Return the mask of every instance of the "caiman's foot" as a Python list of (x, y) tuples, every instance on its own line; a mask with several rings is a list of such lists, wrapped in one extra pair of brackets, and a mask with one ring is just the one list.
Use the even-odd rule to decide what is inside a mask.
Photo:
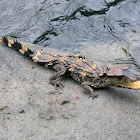
[(91, 99), (98, 98), (98, 94), (92, 93), (93, 94), (89, 97), (93, 98)]
[(81, 83), (82, 87), (85, 87), (83, 88), (87, 91), (85, 92), (90, 94), (90, 98), (91, 97), (93, 98), (91, 99), (98, 98), (98, 94), (95, 94), (93, 89), (92, 89), (90, 85), (92, 85), (92, 83), (90, 82), (85, 82)]
[(60, 87), (58, 88), (63, 88), (64, 86), (64, 85), (61, 81), (55, 80), (51, 80), (48, 82), (56, 87), (54, 88)]
[(57, 71), (56, 73), (49, 78), (49, 83), (55, 86), (56, 87), (58, 87), (63, 88), (64, 86), (62, 82), (60, 81), (60, 77), (65, 74), (65, 73), (67, 70), (67, 68), (63, 65), (59, 64), (55, 64), (53, 67), (53, 69)]

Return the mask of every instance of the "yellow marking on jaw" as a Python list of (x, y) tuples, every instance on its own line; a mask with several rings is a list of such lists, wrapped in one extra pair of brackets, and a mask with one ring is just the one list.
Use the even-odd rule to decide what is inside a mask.
[(26, 54), (24, 53), (28, 51), (28, 48), (26, 46), (22, 45), (22, 48), (18, 51), (22, 54)]
[(134, 81), (136, 82), (124, 83), (118, 83), (113, 86), (121, 86), (122, 87), (136, 89), (140, 89), (140, 81)]

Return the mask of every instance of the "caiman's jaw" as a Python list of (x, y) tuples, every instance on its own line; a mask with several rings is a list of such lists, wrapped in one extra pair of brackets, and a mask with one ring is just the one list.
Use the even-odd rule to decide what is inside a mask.
[(108, 76), (113, 78), (114, 80), (112, 82), (113, 85), (116, 86), (127, 88), (138, 89), (140, 89), (140, 76), (130, 71), (126, 66), (122, 65), (116, 65), (111, 69), (109, 70), (107, 74)]
[(114, 86), (126, 88), (135, 89), (140, 89), (140, 81), (135, 81), (137, 82), (124, 83), (120, 83), (114, 84)]
[(120, 78), (119, 77), (115, 77), (115, 79), (113, 83), (113, 86), (121, 87), (135, 89), (140, 89), (140, 80), (139, 82), (136, 78), (135, 80), (125, 76)]

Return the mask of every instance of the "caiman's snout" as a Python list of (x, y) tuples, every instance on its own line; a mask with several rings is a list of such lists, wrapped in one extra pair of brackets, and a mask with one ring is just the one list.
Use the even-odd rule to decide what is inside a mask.
[(124, 76), (129, 78), (130, 80), (135, 81), (140, 81), (140, 76), (136, 74), (131, 72), (130, 70), (124, 70), (123, 73)]
[(109, 76), (124, 77), (125, 77), (125, 82), (131, 82), (140, 81), (140, 75), (138, 75), (130, 71), (127, 67), (128, 66), (122, 65), (115, 65), (108, 71), (107, 75)]
[(113, 86), (117, 86), (127, 88), (136, 89), (140, 89), (140, 75), (138, 75), (133, 72), (126, 67), (127, 66), (121, 65), (114, 65), (107, 73), (108, 76), (113, 77), (114, 77)]

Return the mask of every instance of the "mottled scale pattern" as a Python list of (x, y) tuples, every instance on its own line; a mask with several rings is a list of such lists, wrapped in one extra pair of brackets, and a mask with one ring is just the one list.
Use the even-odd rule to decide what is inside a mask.
[(48, 67), (52, 68), (56, 70), (56, 73), (50, 77), (50, 83), (56, 86), (61, 86), (62, 88), (63, 84), (60, 80), (60, 77), (64, 75), (72, 77), (72, 78), (83, 86), (87, 91), (93, 95), (93, 97), (97, 97), (97, 95), (93, 94), (93, 88), (98, 88), (107, 87), (112, 85), (138, 89), (140, 88), (140, 82), (137, 82), (137, 80), (140, 80), (140, 76), (133, 73), (125, 66), (123, 65), (115, 65), (111, 68), (107, 68), (109, 67), (105, 66), (99, 68), (96, 64), (90, 62), (85, 59), (85, 57), (76, 54), (64, 56), (56, 55), (51, 54), (47, 53), (46, 54), (39, 51), (33, 51), (24, 45), (17, 41), (9, 38), (0, 36), (0, 41), (9, 47), (20, 53), (26, 57), (30, 59), (41, 66)]
[(64, 56), (48, 54), (44, 54), (38, 51), (39, 52), (34, 53), (33, 56), (33, 61), (43, 65), (46, 67), (51, 66), (58, 64), (66, 67), (67, 68), (67, 72), (70, 72), (73, 79), (79, 82), (80, 83), (82, 83), (84, 80), (86, 76), (86, 78), (89, 77), (93, 77), (93, 78), (98, 76), (100, 72), (96, 67), (96, 65), (91, 65), (85, 60), (87, 59), (80, 58), (76, 55), (70, 56)]

